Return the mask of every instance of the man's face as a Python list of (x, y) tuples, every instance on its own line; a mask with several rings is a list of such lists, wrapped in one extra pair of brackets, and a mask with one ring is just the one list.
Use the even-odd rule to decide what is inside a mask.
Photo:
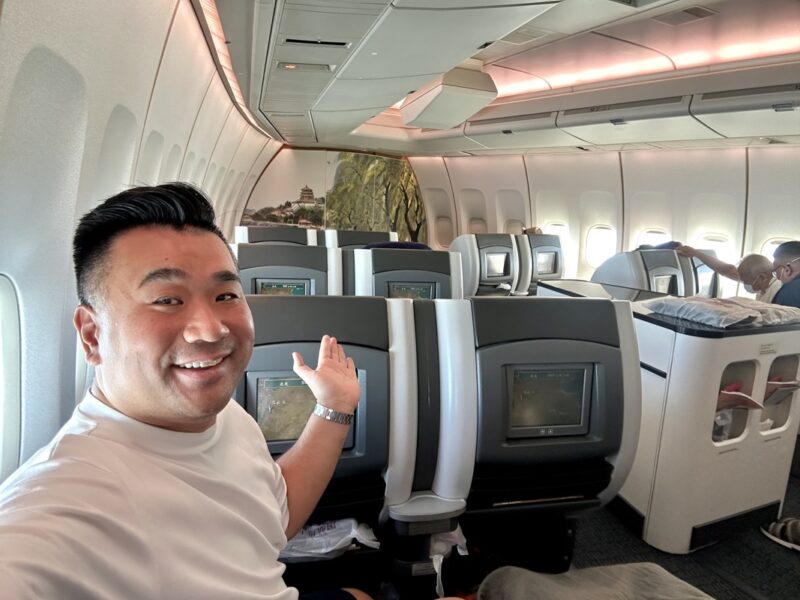
[(81, 335), (89, 363), (96, 366), (96, 378), (93, 390), (99, 398), (130, 417), (163, 428), (184, 431), (203, 431), (214, 423), (217, 413), (225, 407), (251, 356), (254, 337), (252, 317), (232, 259), (223, 241), (212, 233), (194, 229), (178, 231), (168, 227), (140, 227), (121, 234), (112, 243), (96, 285), (98, 300), (93, 308), (80, 307), (76, 310), (75, 323)]
[(754, 291), (759, 292), (764, 292), (767, 288), (772, 280), (772, 272), (760, 273), (753, 277), (741, 277), (742, 283), (751, 286)]
[(787, 283), (791, 281), (800, 274), (800, 257), (793, 259), (780, 259), (776, 257), (773, 262), (775, 276), (783, 283)]

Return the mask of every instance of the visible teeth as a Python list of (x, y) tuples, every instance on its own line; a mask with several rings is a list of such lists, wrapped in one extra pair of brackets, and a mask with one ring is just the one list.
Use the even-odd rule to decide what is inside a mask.
[(194, 369), (201, 368), (205, 368), (212, 367), (222, 362), (223, 358), (219, 358), (214, 360), (204, 361), (196, 361), (179, 365), (182, 368)]

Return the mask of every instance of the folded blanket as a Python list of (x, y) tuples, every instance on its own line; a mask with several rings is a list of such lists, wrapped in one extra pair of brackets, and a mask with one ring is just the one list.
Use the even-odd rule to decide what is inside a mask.
[(758, 312), (761, 318), (756, 320), (756, 322), (764, 325), (772, 325), (800, 323), (800, 308), (762, 302), (757, 301), (749, 298), (739, 297), (725, 299), (724, 301), (748, 310), (753, 310)]
[(560, 575), (542, 574), (515, 567), (503, 567), (489, 574), (481, 584), (477, 594), (477, 600), (688, 600), (713, 600), (713, 598), (684, 581), (674, 576), (658, 565), (651, 563), (633, 563), (571, 570)]
[(655, 313), (693, 321), (720, 328), (725, 328), (744, 325), (775, 325), (800, 323), (800, 309), (791, 307), (759, 302), (746, 298), (739, 297), (724, 299), (697, 297), (682, 298), (664, 297), (638, 303)]
[(639, 303), (656, 313), (688, 320), (720, 328), (725, 328), (737, 325), (754, 324), (760, 316), (760, 312), (718, 299), (693, 297), (689, 298), (663, 297)]

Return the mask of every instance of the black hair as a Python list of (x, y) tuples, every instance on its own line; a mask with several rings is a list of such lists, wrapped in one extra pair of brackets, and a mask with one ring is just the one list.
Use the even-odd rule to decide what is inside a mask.
[(78, 296), (81, 304), (89, 306), (97, 286), (98, 272), (115, 238), (122, 233), (138, 227), (157, 226), (167, 226), (179, 231), (189, 228), (197, 229), (213, 233), (226, 243), (223, 234), (215, 224), (215, 213), (212, 205), (202, 192), (189, 184), (176, 182), (152, 187), (138, 187), (127, 190), (109, 198), (81, 218), (77, 227), (73, 241), (73, 254)]
[(790, 260), (800, 258), (800, 241), (787, 241), (776, 247), (773, 256), (775, 260)]

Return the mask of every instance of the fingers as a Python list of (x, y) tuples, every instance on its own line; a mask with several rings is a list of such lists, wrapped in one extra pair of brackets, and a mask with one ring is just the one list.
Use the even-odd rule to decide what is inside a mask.
[(320, 342), (319, 357), (319, 362), (321, 362), (325, 359), (332, 360), (336, 362), (345, 363), (347, 357), (343, 348), (334, 337), (325, 334)]
[(306, 365), (303, 358), (301, 354), (297, 352), (292, 352), (293, 364), (293, 371), (305, 381), (306, 381), (306, 374), (310, 371), (314, 371)]
[(354, 360), (350, 357), (346, 357), (346, 367), (349, 373), (350, 372), (354, 373), (356, 372)]

